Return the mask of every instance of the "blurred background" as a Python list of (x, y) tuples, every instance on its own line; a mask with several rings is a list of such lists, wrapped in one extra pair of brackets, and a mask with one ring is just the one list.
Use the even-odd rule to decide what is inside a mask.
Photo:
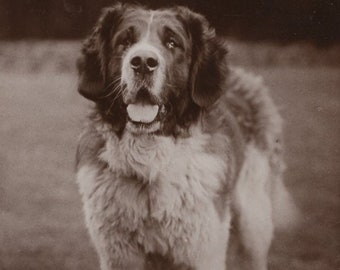
[[(87, 270), (98, 269), (98, 262), (84, 225), (80, 199), (74, 179), (74, 158), (77, 140), (87, 109), (91, 104), (77, 94), (77, 75), (75, 64), (81, 45), (81, 41), (89, 32), (103, 7), (114, 3), (107, 0), (0, 0), (0, 266), (0, 270), (69, 270), (78, 269)], [(282, 1), (218, 0), (174, 1), (138, 1), (152, 8), (177, 4), (185, 5), (205, 15), (220, 35), (226, 36), (229, 46), (229, 63), (242, 67), (264, 77), (285, 121), (285, 134), (287, 170), (285, 176), (286, 183), (302, 213), (302, 220), (295, 230), (278, 233), (270, 252), (270, 270), (331, 270), (340, 269), (340, 120), (340, 2), (328, 0), (288, 0)]]
[[(274, 40), (283, 43), (301, 40), (307, 40), (321, 46), (325, 46), (340, 40), (340, 1), (332, 0), (288, 0), (284, 1), (260, 0), (251, 1), (247, 0), (195, 0), (180, 0), (176, 1), (160, 0), (139, 1), (139, 3), (145, 4), (151, 8), (157, 8), (176, 4), (188, 6), (198, 12), (204, 13), (220, 33), (232, 36), (244, 40)], [(0, 37), (8, 39), (37, 38), (69, 39), (82, 38), (96, 20), (102, 7), (112, 4), (112, 0), (99, 0), (95, 1), (87, 0), (0, 0)], [(137, 4), (137, 1), (129, 1)]]

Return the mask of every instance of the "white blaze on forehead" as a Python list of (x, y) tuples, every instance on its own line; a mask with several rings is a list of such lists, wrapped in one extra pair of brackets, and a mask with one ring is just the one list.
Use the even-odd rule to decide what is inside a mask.
[(144, 39), (147, 40), (149, 37), (150, 33), (151, 25), (153, 21), (154, 15), (154, 11), (150, 11), (150, 18), (148, 22), (147, 31)]
[(135, 122), (147, 123), (151, 123), (156, 117), (158, 113), (159, 109), (159, 105), (155, 105), (143, 104), (140, 103), (136, 104), (129, 104), (127, 107), (127, 112), (130, 119)]

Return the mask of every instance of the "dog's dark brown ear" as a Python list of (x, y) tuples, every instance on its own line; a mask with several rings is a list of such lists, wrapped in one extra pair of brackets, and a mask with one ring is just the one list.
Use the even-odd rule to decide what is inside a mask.
[(198, 105), (202, 107), (206, 107), (212, 104), (220, 97), (223, 92), (222, 86), (228, 71), (226, 59), (227, 49), (225, 43), (216, 36), (215, 29), (211, 27), (206, 19), (201, 15), (192, 11), (185, 7), (177, 7), (179, 18), (183, 23), (191, 39), (192, 44), (191, 77), (191, 88), (193, 101)]
[(96, 101), (103, 93), (105, 86), (106, 75), (108, 56), (110, 48), (109, 44), (116, 27), (118, 25), (122, 15), (124, 6), (119, 3), (112, 7), (104, 9), (101, 16), (89, 37), (84, 42), (82, 47), (81, 56), (77, 62), (77, 66), (79, 74), (79, 81), (78, 90), (81, 95), (91, 100)]

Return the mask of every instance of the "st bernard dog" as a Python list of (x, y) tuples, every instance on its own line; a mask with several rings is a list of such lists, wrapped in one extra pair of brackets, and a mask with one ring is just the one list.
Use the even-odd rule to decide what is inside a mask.
[(98, 254), (101, 270), (182, 269), (205, 270), (246, 269), (267, 270), (267, 257), (273, 235), (275, 221), (285, 221), (288, 212), (289, 196), (281, 180), (283, 169), (281, 138), (281, 118), (261, 78), (249, 74), (240, 69), (228, 66), (226, 58), (227, 50), (224, 41), (217, 36), (204, 17), (184, 7), (150, 10), (140, 6), (117, 4), (104, 10), (102, 15), (90, 35), (83, 44), (82, 55), (78, 62), (80, 94), (94, 102), (95, 106), (89, 117), (88, 124), (80, 138), (77, 153), (77, 179), (84, 206), (87, 227)]

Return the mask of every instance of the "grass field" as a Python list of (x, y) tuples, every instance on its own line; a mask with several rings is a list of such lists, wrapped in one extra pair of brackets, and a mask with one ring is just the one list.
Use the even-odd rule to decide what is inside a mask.
[[(77, 139), (88, 103), (76, 93), (77, 76), (73, 67), (79, 45), (75, 43), (7, 43), (0, 44), (0, 227), (0, 270), (91, 270), (98, 269), (96, 257), (87, 235), (82, 216), (80, 199), (74, 179), (74, 157)], [(256, 45), (260, 53), (252, 46), (235, 43), (230, 47), (241, 56), (231, 53), (232, 63), (247, 65), (248, 69), (262, 75), (269, 86), (285, 120), (287, 173), (286, 182), (303, 214), (303, 219), (296, 231), (279, 234), (275, 240), (270, 255), (270, 270), (340, 270), (340, 264), (340, 122), (340, 53), (335, 49), (320, 53), (300, 46), (281, 52), (279, 47), (264, 44)], [(251, 61), (244, 55), (252, 55)]]

